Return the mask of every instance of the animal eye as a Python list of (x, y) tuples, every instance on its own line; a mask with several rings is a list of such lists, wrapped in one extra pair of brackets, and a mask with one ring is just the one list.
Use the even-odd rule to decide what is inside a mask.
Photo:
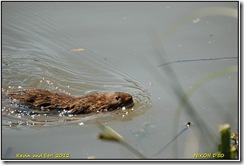
[(120, 98), (120, 96), (116, 96), (115, 99), (118, 101)]

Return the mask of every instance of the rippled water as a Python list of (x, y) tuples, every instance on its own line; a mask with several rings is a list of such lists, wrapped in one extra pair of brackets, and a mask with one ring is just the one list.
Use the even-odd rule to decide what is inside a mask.
[[(215, 14), (204, 17), (188, 17), (200, 9), (211, 7), (227, 7), (233, 9), (237, 8), (236, 3), (154, 3), (127, 3), (119, 2), (87, 3), (29, 2), (3, 2), (2, 7), (2, 126), (3, 140), (2, 153), (4, 158), (15, 159), (17, 153), (37, 154), (46, 153), (69, 153), (73, 159), (82, 159), (90, 157), (101, 158), (138, 158), (134, 154), (118, 144), (104, 142), (97, 139), (96, 135), (101, 131), (95, 124), (99, 121), (111, 127), (120, 133), (129, 143), (148, 157), (159, 151), (155, 158), (193, 158), (194, 153), (209, 152), (217, 148), (213, 146), (218, 139), (218, 128), (220, 124), (229, 123), (234, 131), (238, 132), (238, 97), (237, 72), (232, 72), (212, 79), (199, 88), (189, 99), (201, 121), (186, 108), (179, 114), (178, 109), (179, 101), (175, 95), (170, 77), (176, 77), (185, 93), (193, 88), (194, 84), (205, 76), (219, 70), (237, 65), (238, 52), (237, 45), (237, 18)], [(7, 96), (10, 91), (27, 89), (28, 88), (37, 88), (66, 93), (78, 97), (94, 92), (105, 92), (120, 91), (130, 93), (136, 102), (135, 106), (129, 110), (82, 117), (78, 116), (69, 117), (60, 115), (34, 115), (28, 116), (14, 111), (20, 107), (13, 106)], [(182, 130), (188, 121), (193, 123), (191, 128), (181, 135), (162, 151), (160, 150)], [(212, 133), (206, 136), (199, 123), (203, 125)], [(208, 137), (212, 140), (209, 144)]]
[[(65, 111), (47, 112), (38, 110), (32, 111), (32, 109), (28, 107), (15, 102), (8, 98), (8, 93), (18, 90), (26, 90), (19, 86), (16, 90), (13, 86), (9, 86), (8, 90), (2, 90), (3, 96), (3, 103), (4, 107), (2, 109), (2, 115), (3, 119), (1, 124), (6, 127), (21, 126), (51, 126), (55, 125), (57, 126), (62, 125), (77, 124), (81, 125), (85, 124), (90, 123), (104, 122), (112, 120), (125, 120), (132, 119), (133, 117), (143, 113), (149, 108), (151, 107), (152, 103), (149, 96), (145, 92), (137, 90), (139, 91), (134, 90), (133, 96), (134, 106), (131, 108), (125, 108), (116, 110), (112, 112), (96, 113), (89, 114), (85, 115), (84, 114), (80, 115), (73, 115), (65, 113)], [(41, 85), (44, 81), (45, 82), (53, 87), (53, 83), (49, 80), (45, 80), (44, 78), (40, 81)], [(55, 88), (54, 92), (65, 93), (70, 96), (70, 93), (66, 91), (61, 91)], [(132, 87), (131, 91), (136, 88)]]
[[(123, 73), (123, 68), (113, 63), (115, 55), (104, 55), (96, 52), (82, 43), (82, 36), (69, 36), (69, 32), (59, 32), (64, 36), (52, 38), (51, 36), (45, 38), (38, 30), (46, 27), (41, 27), (42, 23), (41, 19), (38, 25), (30, 24), (29, 31), (20, 26), (5, 25), (11, 28), (6, 29), (3, 37), (4, 41), (3, 46), (4, 53), (3, 57), (3, 89), (8, 92), (9, 88), (13, 91), (14, 89), (31, 87), (38, 88), (43, 88), (67, 93), (76, 96), (80, 96), (90, 92), (115, 91), (122, 91), (129, 92), (133, 95), (136, 102), (142, 106), (136, 111), (150, 107), (151, 102), (149, 94), (143, 86), (133, 79), (129, 72), (125, 71)], [(48, 22), (55, 24), (51, 20), (48, 19), (42, 15), (44, 24)], [(17, 41), (10, 38), (15, 38), (16, 36), (23, 37), (25, 41), (21, 40)], [(72, 45), (72, 40), (78, 40), (80, 48), (76, 47), (77, 43)], [(66, 38), (68, 45), (62, 45), (66, 43), (57, 40)], [(6, 12), (7, 17), (15, 16), (14, 12), (10, 14)], [(11, 110), (10, 113), (3, 117), (6, 117), (11, 114)], [(73, 30), (78, 31), (74, 26)], [(126, 60), (130, 60), (128, 56)], [(15, 5), (14, 2), (11, 7)], [(63, 24), (61, 27), (65, 28)], [(30, 4), (26, 4), (27, 7)], [(15, 114), (18, 116), (21, 114)], [(33, 18), (28, 19), (33, 20)], [(8, 31), (10, 31), (8, 36)]]

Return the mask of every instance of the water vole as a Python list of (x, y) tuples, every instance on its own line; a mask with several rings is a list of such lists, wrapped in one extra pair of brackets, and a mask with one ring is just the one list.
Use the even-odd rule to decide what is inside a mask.
[(86, 114), (99, 111), (112, 111), (117, 109), (121, 109), (124, 107), (128, 108), (134, 105), (132, 96), (130, 94), (122, 92), (104, 93), (95, 93), (81, 97), (76, 97), (64, 94), (41, 89), (29, 89), (23, 90), (13, 92), (9, 94), (9, 97), (15, 102), (31, 107), (36, 108), (40, 108), (40, 110), (49, 110), (49, 111), (57, 109), (64, 109), (73, 114)]

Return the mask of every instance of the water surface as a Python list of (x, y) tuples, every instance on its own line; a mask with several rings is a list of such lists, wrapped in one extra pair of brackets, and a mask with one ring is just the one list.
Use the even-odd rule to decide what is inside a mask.
[[(202, 78), (216, 71), (237, 65), (238, 51), (237, 19), (230, 16), (215, 14), (205, 16), (191, 17), (199, 10), (210, 7), (221, 7), (233, 9), (237, 8), (237, 2), (191, 2), (187, 3), (171, 2), (136, 2), (105, 2), (101, 3), (81, 2), (2, 2), (2, 84), (3, 94), (15, 90), (30, 88), (39, 88), (62, 92), (76, 96), (80, 96), (94, 92), (124, 91), (132, 94), (138, 104), (134, 108), (132, 113), (117, 114), (108, 114), (104, 116), (92, 116), (71, 120), (58, 116), (52, 116), (47, 119), (45, 116), (33, 117), (39, 119), (38, 123), (29, 116), (11, 113), (14, 108), (9, 99), (2, 95), (2, 159), (15, 159), (17, 154), (41, 155), (46, 153), (55, 155), (60, 153), (69, 154), (71, 159), (84, 159), (88, 158), (107, 159), (129, 159), (138, 157), (119, 144), (106, 142), (97, 139), (97, 134), (102, 132), (93, 121), (97, 119), (116, 130), (124, 137), (126, 141), (149, 158), (169, 159), (182, 158), (193, 158), (194, 153), (207, 153), (216, 151), (219, 138), (218, 131), (221, 124), (230, 123), (233, 132), (238, 132), (238, 97), (237, 72), (230, 72), (208, 81), (193, 93), (189, 99), (197, 117), (184, 108), (179, 112), (178, 106), (180, 101), (174, 92), (171, 80), (177, 79), (183, 91), (187, 92)], [(193, 125), (174, 140), (171, 144), (167, 145), (184, 127), (189, 120)], [(203, 131), (199, 124), (204, 125), (209, 134)], [(165, 149), (159, 151), (166, 145)]]

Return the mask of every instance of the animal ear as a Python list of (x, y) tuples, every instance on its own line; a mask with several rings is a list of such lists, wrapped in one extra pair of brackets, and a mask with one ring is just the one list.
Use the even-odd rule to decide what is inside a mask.
[(122, 97), (119, 96), (115, 96), (115, 98), (117, 101)]

